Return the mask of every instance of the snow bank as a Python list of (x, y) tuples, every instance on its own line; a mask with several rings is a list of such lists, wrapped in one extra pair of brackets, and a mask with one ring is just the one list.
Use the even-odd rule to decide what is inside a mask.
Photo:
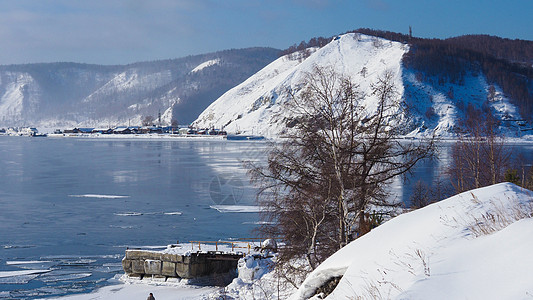
[(239, 260), (238, 265), (238, 274), (239, 282), (241, 281), (245, 283), (252, 283), (257, 280), (261, 279), (262, 276), (269, 272), (269, 267), (272, 263), (271, 259), (265, 259), (259, 256), (249, 255)]
[(328, 299), (362, 298), (425, 299), (515, 299), (533, 296), (533, 261), (533, 239), (533, 219), (527, 218), (515, 221), (533, 212), (533, 193), (509, 183), (504, 183), (463, 193), (421, 209), (396, 217), (335, 253), (310, 274), (291, 299), (306, 299), (312, 296), (318, 287), (332, 277), (344, 275), (337, 287)]
[(160, 282), (152, 281), (154, 282), (144, 281), (141, 283), (130, 282), (126, 280), (121, 284), (113, 285), (104, 287), (92, 293), (74, 295), (58, 298), (56, 299), (81, 300), (106, 299), (121, 300), (142, 299), (146, 299), (151, 292), (156, 299), (209, 299), (207, 295), (211, 294), (219, 288), (213, 287), (200, 287), (183, 284), (179, 282), (171, 283)]
[(222, 291), (218, 291), (209, 295), (209, 299), (287, 299), (294, 290), (294, 287), (283, 280), (281, 280), (273, 269), (276, 259), (276, 254), (272, 255), (268, 253), (260, 254), (248, 255), (238, 261), (238, 276), (227, 286)]

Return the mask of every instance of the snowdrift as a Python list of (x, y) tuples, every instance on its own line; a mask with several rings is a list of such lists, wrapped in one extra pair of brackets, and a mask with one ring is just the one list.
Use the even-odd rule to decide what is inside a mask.
[(533, 297), (533, 230), (533, 193), (509, 183), (502, 183), (460, 194), (418, 210), (398, 216), (338, 251), (311, 273), (291, 299), (306, 299), (313, 296), (317, 288), (333, 276), (343, 276), (335, 290), (326, 299), (507, 299), (519, 299)]

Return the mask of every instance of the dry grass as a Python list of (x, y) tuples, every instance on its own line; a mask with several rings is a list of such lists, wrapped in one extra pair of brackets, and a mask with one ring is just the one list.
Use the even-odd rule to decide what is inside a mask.
[[(471, 234), (475, 237), (486, 235), (499, 231), (517, 221), (523, 219), (533, 217), (533, 199), (528, 200), (530, 201), (520, 202), (516, 206), (509, 208), (504, 206), (501, 200), (492, 200), (490, 203), (490, 208), (484, 213), (478, 216), (468, 215), (469, 220), (466, 225), (466, 227)], [(477, 204), (480, 203), (479, 199), (472, 193), (473, 198), (472, 201)], [(509, 198), (507, 199), (510, 203), (513, 200)]]
[[(377, 280), (365, 281), (365, 287), (358, 294), (349, 282), (348, 284), (354, 295), (347, 298), (353, 300), (385, 300), (392, 299), (392, 295), (397, 293), (401, 293), (402, 289), (398, 285), (393, 282), (386, 280), (383, 276), (382, 280)], [(379, 272), (383, 275), (382, 271), (378, 269)]]
[(424, 270), (424, 275), (427, 277), (431, 276), (430, 275), (429, 259), (429, 255), (427, 253), (420, 249), (416, 249), (415, 252), (416, 257), (420, 259)]

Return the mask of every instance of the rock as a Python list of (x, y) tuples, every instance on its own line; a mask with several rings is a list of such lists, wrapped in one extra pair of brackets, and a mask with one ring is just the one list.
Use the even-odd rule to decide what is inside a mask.
[(161, 274), (165, 276), (174, 277), (176, 277), (177, 276), (176, 271), (176, 263), (167, 261), (163, 261), (162, 264), (162, 269)]
[(132, 268), (132, 273), (141, 274), (145, 274), (144, 267), (144, 261), (142, 260), (133, 260), (131, 264)]
[(160, 260), (156, 260), (146, 259), (144, 262), (144, 270), (145, 274), (156, 275), (160, 275), (161, 273), (162, 267), (162, 263)]
[(126, 256), (122, 261), (122, 266), (126, 274), (130, 274), (133, 273), (132, 268), (132, 260), (126, 259)]
[(133, 274), (128, 274), (128, 277), (134, 279), (140, 279), (138, 280), (142, 279), (143, 275), (144, 274), (140, 274), (132, 273)]
[(208, 263), (209, 262), (199, 262), (195, 263), (191, 263), (189, 266), (189, 273), (190, 277), (188, 278), (194, 278), (203, 276), (208, 275), (207, 269)]
[(168, 254), (164, 253), (162, 254), (161, 254), (160, 258), (162, 261), (171, 262), (175, 263), (183, 261), (182, 260), (182, 256), (178, 254)]
[(189, 264), (188, 264), (184, 262), (180, 262), (176, 263), (176, 271), (177, 275), (181, 278), (190, 278), (189, 275)]
[(177, 277), (186, 279), (190, 279), (205, 276), (212, 274), (234, 272), (237, 266), (237, 261), (240, 255), (223, 255), (223, 257), (217, 257), (222, 254), (212, 253), (199, 253), (191, 255), (185, 255), (171, 254), (152, 251), (134, 250), (127, 250), (126, 255), (122, 261), (122, 266), (126, 274), (137, 274), (141, 277), (150, 277), (154, 278), (160, 276), (167, 278)]
[(263, 241), (261, 245), (261, 249), (262, 251), (267, 250), (274, 251), (272, 252), (277, 252), (277, 244), (275, 240), (273, 239), (267, 239)]
[(161, 258), (161, 253), (155, 251), (137, 250), (126, 250), (126, 258), (132, 260), (144, 260), (148, 259), (153, 260), (160, 260)]
[(316, 290), (315, 295), (322, 295), (322, 299), (326, 297), (333, 292), (334, 288), (335, 289), (342, 278), (342, 276), (338, 276), (336, 277), (332, 277), (324, 283)]

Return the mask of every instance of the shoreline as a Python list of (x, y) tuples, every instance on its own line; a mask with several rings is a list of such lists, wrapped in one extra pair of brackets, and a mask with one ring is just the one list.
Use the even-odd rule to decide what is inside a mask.
[(166, 134), (102, 134), (97, 133), (93, 134), (48, 134), (47, 137), (52, 138), (69, 138), (92, 139), (120, 139), (118, 140), (127, 139), (153, 139), (160, 140), (164, 139), (171, 140), (181, 139), (194, 140), (200, 139), (205, 140), (225, 140), (228, 138), (226, 136), (218, 135), (188, 135)]
[[(58, 134), (50, 133), (45, 136), (38, 136), (34, 138), (41, 138), (45, 137), (55, 139), (67, 138), (72, 139), (79, 139), (126, 140), (175, 140), (204, 141), (208, 140), (247, 141), (255, 141), (259, 140), (266, 141), (281, 141), (285, 140), (283, 137), (271, 138), (253, 135), (235, 135), (231, 134), (227, 135), (191, 135), (169, 134), (111, 134), (89, 133), (66, 133)], [(505, 144), (520, 145), (529, 145), (533, 144), (533, 135), (528, 135), (520, 138), (514, 137), (504, 137)], [(396, 140), (405, 141), (422, 141), (428, 138), (426, 137), (401, 136), (396, 138)], [(437, 143), (453, 143), (459, 140), (458, 138), (452, 137), (442, 137), (437, 140)], [(0, 137), (33, 137), (28, 135), (21, 135), (1, 134), (0, 132)]]

